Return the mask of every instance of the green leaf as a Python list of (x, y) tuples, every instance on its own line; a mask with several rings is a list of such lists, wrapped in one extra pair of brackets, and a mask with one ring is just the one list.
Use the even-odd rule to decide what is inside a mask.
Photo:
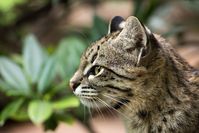
[(4, 81), (0, 79), (0, 91), (4, 93), (8, 96), (12, 96), (10, 95), (14, 96), (21, 95), (21, 92), (16, 90), (17, 89), (14, 89)]
[[(146, 1), (144, 0), (135, 0), (134, 3), (134, 13), (133, 13), (141, 22), (146, 23), (153, 14), (155, 10), (159, 7), (160, 3), (161, 3), (162, 6), (163, 2), (158, 0), (148, 0), (146, 5)], [(145, 8), (145, 10), (142, 9)]]
[(11, 117), (15, 115), (16, 115), (17, 110), (19, 109), (24, 101), (24, 99), (18, 99), (8, 104), (2, 111), (0, 115), (0, 126), (3, 126), (6, 120)]
[(25, 106), (27, 105), (23, 106), (17, 110), (16, 115), (14, 115), (10, 118), (13, 120), (20, 122), (28, 121), (29, 119), (28, 113), (27, 110), (27, 106)]
[(39, 42), (37, 40), (34, 35), (31, 34), (27, 36), (24, 41), (23, 57), (24, 61), (24, 67), (26, 72), (31, 79), (32, 82), (34, 83), (38, 81), (39, 79), (39, 77), (43, 62), (44, 62), (45, 56), (45, 55), (41, 47), (40, 46)]
[(80, 58), (82, 53), (86, 47), (85, 43), (80, 39), (75, 37), (71, 37), (73, 36), (66, 38), (61, 41), (58, 48), (56, 52), (58, 59), (58, 71), (62, 78), (65, 80), (70, 78), (76, 70), (79, 64)]
[(23, 63), (23, 57), (21, 55), (17, 54), (12, 54), (11, 59), (18, 64), (22, 65)]
[(29, 95), (30, 93), (30, 87), (26, 78), (23, 72), (19, 66), (7, 58), (5, 57), (0, 57), (0, 73), (7, 84), (18, 91), (18, 93), (25, 95)]
[(43, 93), (47, 88), (52, 81), (55, 76), (56, 72), (55, 74), (56, 70), (55, 72), (56, 68), (55, 70), (56, 66), (56, 58), (54, 57), (52, 57), (48, 59), (41, 73), (41, 74), (38, 84), (38, 89), (39, 93)]
[(45, 131), (51, 130), (55, 130), (57, 128), (58, 124), (58, 120), (53, 114), (49, 119), (45, 121), (44, 126)]
[(75, 122), (73, 121), (75, 121), (73, 116), (68, 114), (64, 114), (66, 115), (61, 115), (58, 117), (56, 118), (59, 119), (61, 121), (71, 125)]
[(67, 97), (60, 100), (52, 103), (53, 108), (56, 109), (64, 109), (68, 108), (77, 107), (79, 106), (79, 101), (76, 97), (72, 96), (71, 97)]
[(31, 120), (34, 124), (40, 124), (47, 120), (52, 114), (52, 106), (49, 102), (45, 101), (35, 100), (37, 101), (32, 101), (29, 103), (28, 110), (28, 114)]
[(10, 86), (0, 79), (0, 91), (4, 92), (8, 92), (6, 91), (10, 90)]
[(21, 4), (25, 2), (25, 0), (0, 0), (0, 11), (2, 11), (6, 12), (13, 8), (15, 6), (19, 4)]
[(92, 41), (94, 41), (98, 39), (107, 34), (108, 30), (108, 24), (100, 17), (95, 15), (93, 18), (93, 26), (91, 30), (91, 37)]

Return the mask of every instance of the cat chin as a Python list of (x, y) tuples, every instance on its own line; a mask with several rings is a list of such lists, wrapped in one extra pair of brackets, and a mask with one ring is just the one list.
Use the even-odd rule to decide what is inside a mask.
[(96, 101), (91, 100), (83, 98), (80, 98), (81, 103), (89, 108), (99, 108), (97, 109), (101, 108), (105, 107), (100, 103)]

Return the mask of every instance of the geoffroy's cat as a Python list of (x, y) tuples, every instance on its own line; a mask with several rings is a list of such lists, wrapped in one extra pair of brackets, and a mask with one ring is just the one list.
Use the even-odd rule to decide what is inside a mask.
[(122, 17), (116, 16), (111, 21), (109, 25), (109, 30), (107, 35), (94, 43), (85, 51), (81, 58), (81, 62), (79, 68), (70, 81), (70, 85), (76, 95), (85, 106), (96, 108), (113, 108), (119, 112), (124, 119), (127, 133), (199, 133), (199, 72), (182, 59), (175, 51), (165, 39), (160, 36), (153, 33), (135, 17), (130, 15), (125, 21)]

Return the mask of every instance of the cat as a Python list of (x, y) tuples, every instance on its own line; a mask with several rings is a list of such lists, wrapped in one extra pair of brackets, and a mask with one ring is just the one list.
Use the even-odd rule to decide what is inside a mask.
[(130, 16), (125, 21), (121, 16), (116, 16), (110, 21), (108, 34), (92, 44), (82, 55), (80, 64), (78, 69), (70, 81), (70, 85), (76, 95), (85, 106), (96, 108), (112, 108), (120, 114), (124, 121), (127, 133), (199, 133), (199, 71), (192, 67), (185, 61), (181, 58), (164, 38), (158, 35), (153, 33), (134, 16)]

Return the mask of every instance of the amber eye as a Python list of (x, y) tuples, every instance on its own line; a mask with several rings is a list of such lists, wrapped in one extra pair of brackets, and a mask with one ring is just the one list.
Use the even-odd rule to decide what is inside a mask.
[(94, 75), (97, 75), (99, 72), (100, 74), (100, 72), (102, 69), (102, 67), (98, 66), (97, 65), (94, 69)]
[(100, 66), (94, 66), (94, 68), (93, 66), (89, 72), (89, 75), (96, 75), (102, 72), (103, 72), (103, 70), (104, 68)]

